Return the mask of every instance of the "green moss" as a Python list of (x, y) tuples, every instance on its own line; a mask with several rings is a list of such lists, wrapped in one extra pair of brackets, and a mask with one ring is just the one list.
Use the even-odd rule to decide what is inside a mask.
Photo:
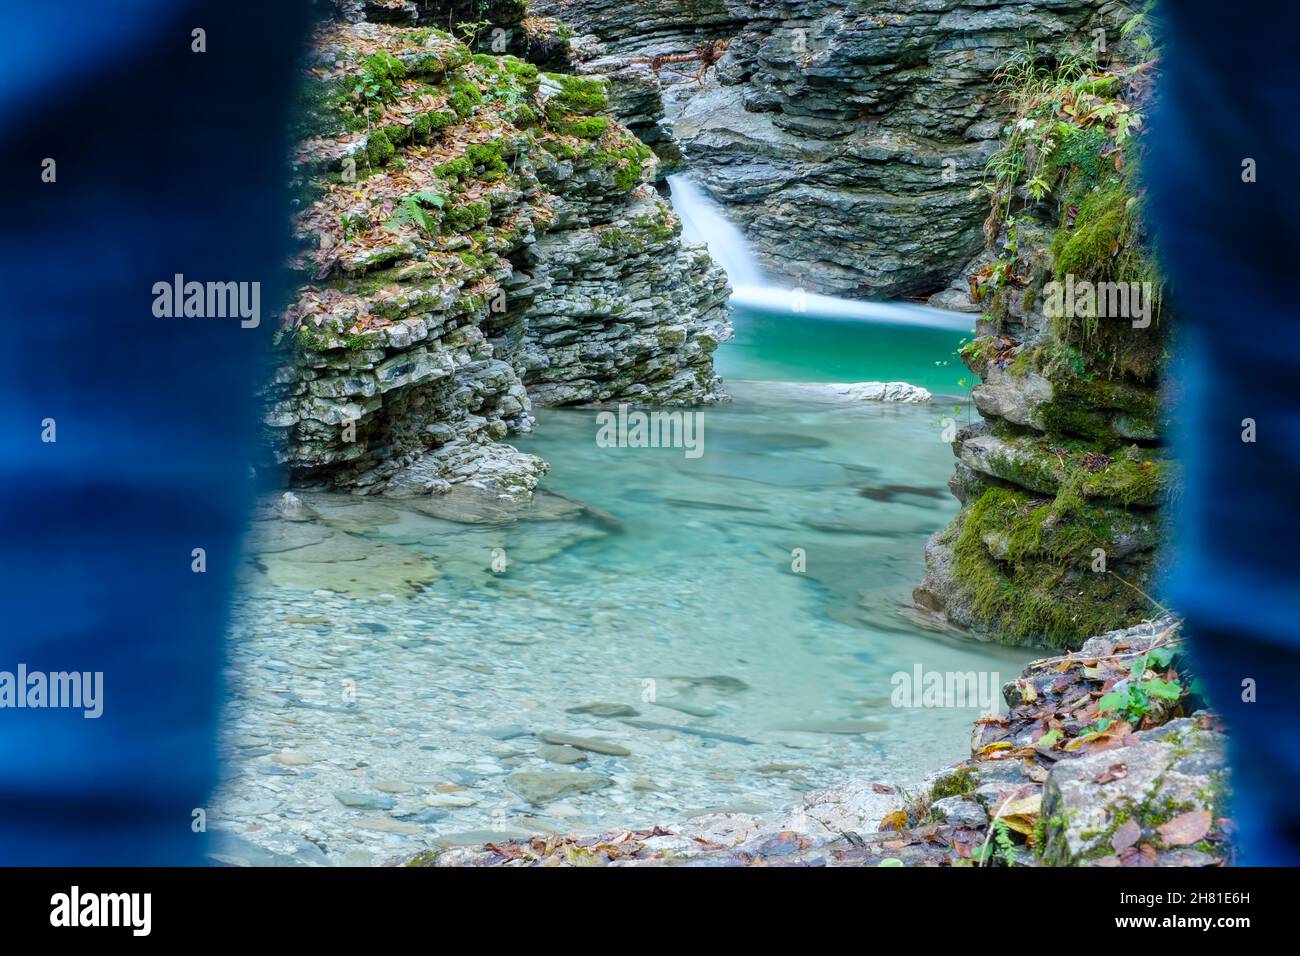
[(472, 115), (475, 108), (483, 102), (483, 97), (477, 85), (466, 79), (458, 79), (449, 84), (448, 95), (448, 104), (459, 118), (465, 119)]
[(602, 143), (587, 156), (593, 167), (611, 172), (616, 188), (622, 191), (630, 190), (641, 181), (645, 163), (653, 157), (652, 151), (629, 133), (615, 137), (614, 145), (606, 146)]
[(609, 107), (607, 84), (603, 78), (595, 77), (581, 77), (564, 74), (546, 73), (545, 78), (559, 85), (560, 92), (551, 97), (546, 104), (547, 114), (553, 118), (575, 115), (588, 115), (602, 112)]
[[(1093, 548), (1111, 549), (1117, 537), (1141, 533), (1143, 522), (1117, 509), (1088, 503), (1077, 486), (1070, 485), (1052, 500), (1000, 487), (985, 488), (957, 518), (953, 548), (955, 582), (970, 601), (973, 612), (1008, 638), (1058, 646), (1076, 646), (1088, 637), (1140, 620), (1151, 612), (1144, 599), (1115, 576), (1090, 570)], [(1136, 586), (1145, 588), (1150, 568), (1136, 566), (1128, 572), (1137, 577)]]
[(1064, 376), (1053, 379), (1053, 398), (1038, 407), (1045, 429), (1053, 437), (1078, 436), (1106, 446), (1117, 440), (1116, 422), (1122, 422), (1125, 434), (1136, 437), (1155, 438), (1159, 431), (1160, 403), (1157, 391), (1097, 377), (1087, 378)]
[(646, 232), (653, 242), (662, 242), (677, 238), (678, 229), (673, 215), (665, 205), (656, 213), (634, 218), (633, 222), (640, 229)]
[(1082, 128), (1069, 124), (1058, 124), (1056, 138), (1057, 144), (1049, 159), (1049, 165), (1065, 178), (1064, 188), (1058, 189), (1059, 194), (1066, 199), (1066, 207), (1082, 198), (1098, 184), (1102, 173), (1104, 160), (1100, 152), (1109, 144), (1109, 137), (1104, 127), (1094, 126)]
[(395, 148), (384, 129), (377, 129), (371, 131), (368, 137), (366, 149), (366, 155), (371, 165), (380, 166), (387, 162), (395, 153)]
[(457, 179), (467, 176), (472, 172), (473, 166), (467, 156), (462, 156), (439, 165), (434, 170), (435, 174), (446, 179)]
[(428, 140), (432, 131), (432, 114), (426, 113), (421, 113), (413, 117), (410, 129), (412, 139), (417, 142), (423, 142)]
[(331, 137), (364, 130), (366, 126), (365, 116), (357, 111), (352, 78), (344, 76), (326, 79), (310, 78), (299, 87), (295, 119), (291, 132), (295, 139), (302, 140), (317, 137)]
[(539, 122), (539, 114), (528, 104), (521, 103), (507, 106), (502, 113), (503, 119), (520, 129), (530, 129), (536, 127)]
[(464, 233), (487, 222), (491, 214), (491, 206), (487, 201), (478, 200), (473, 202), (467, 203), (452, 207), (445, 211), (444, 226), (454, 233)]
[(1052, 253), (1058, 275), (1073, 274), (1076, 279), (1101, 280), (1112, 278), (1115, 268), (1116, 251), (1127, 236), (1129, 194), (1118, 181), (1091, 192), (1079, 207), (1073, 228), (1059, 228), (1052, 244)]
[(498, 83), (506, 82), (516, 84), (524, 91), (531, 95), (538, 87), (540, 82), (538, 68), (533, 64), (511, 55), (494, 56), (485, 54), (475, 54), (473, 58), (475, 63), (496, 79)]
[(429, 117), (431, 133), (436, 133), (456, 124), (459, 119), (456, 113), (449, 111), (435, 111), (426, 115)]
[(562, 140), (551, 138), (542, 141), (541, 145), (545, 150), (558, 158), (568, 160), (577, 159), (578, 153), (577, 148)]
[(368, 99), (384, 102), (390, 102), (397, 98), (400, 91), (400, 83), (407, 75), (406, 67), (402, 62), (388, 53), (383, 51), (363, 58), (363, 68), (358, 84), (361, 88), (359, 92)]
[(965, 767), (958, 767), (937, 780), (931, 790), (931, 800), (935, 801), (954, 796), (966, 796), (975, 790), (978, 785), (978, 778), (971, 768)]
[(993, 453), (988, 456), (988, 469), (999, 478), (1041, 493), (1056, 494), (1065, 486), (1076, 486), (1086, 498), (1109, 499), (1123, 504), (1150, 507), (1160, 503), (1165, 494), (1165, 463), (1158, 453), (1144, 450), (1135, 445), (1108, 448), (1108, 453), (1082, 439), (1060, 438), (1054, 443), (1048, 440), (1019, 437), (1009, 433), (1002, 437), (1009, 447), (1005, 453)]
[(483, 143), (470, 144), (466, 149), (465, 157), (481, 178), (490, 181), (501, 177), (507, 170), (504, 158), (505, 144), (500, 138)]
[(596, 139), (600, 137), (609, 129), (612, 122), (610, 118), (601, 116), (583, 118), (574, 120), (564, 119), (556, 121), (553, 127), (558, 134), (574, 136), (585, 139)]

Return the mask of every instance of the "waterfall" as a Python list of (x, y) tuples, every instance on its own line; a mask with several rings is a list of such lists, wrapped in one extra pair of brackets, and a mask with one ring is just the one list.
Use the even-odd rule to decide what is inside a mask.
[(725, 270), (734, 289), (759, 287), (766, 285), (761, 270), (740, 230), (723, 217), (718, 207), (684, 175), (668, 176), (673, 208), (683, 222), (683, 235), (689, 240), (707, 245), (712, 256)]
[(684, 238), (707, 246), (713, 258), (726, 272), (733, 288), (732, 304), (773, 312), (810, 313), (819, 317), (922, 326), (958, 330), (968, 329), (974, 320), (968, 315), (907, 303), (844, 299), (775, 285), (768, 281), (740, 230), (726, 219), (719, 207), (684, 174), (668, 176), (673, 208), (682, 221)]

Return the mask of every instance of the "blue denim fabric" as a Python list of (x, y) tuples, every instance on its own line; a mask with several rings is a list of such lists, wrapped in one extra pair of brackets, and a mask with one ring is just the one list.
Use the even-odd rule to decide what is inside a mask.
[[(1300, 61), (1300, 15), (1291, 4), (1264, 3), (1233, 10), (1205, 0), (1170, 0), (1161, 10), (1168, 32), (1162, 43), (1162, 75), (1144, 170), (1163, 263), (1172, 283), (1172, 301), (1182, 341), (1170, 377), (1175, 419), (1175, 454), (1184, 463), (1184, 491), (1174, 510), (1177, 523), (1170, 586), (1175, 609), (1184, 614), (1197, 670), (1231, 731), (1237, 819), (1245, 864), (1300, 864), (1300, 702), (1300, 513), (1296, 508), (1300, 479), (1300, 319), (1296, 283), (1300, 265), (1300, 130), (1296, 122), (1296, 63)], [(1243, 680), (1257, 681), (1257, 702), (1243, 702)], [(1257, 441), (1242, 442), (1245, 418), (1256, 422)], [(1243, 182), (1243, 160), (1255, 160), (1257, 181)]]
[[(286, 164), (288, 104), (306, 21), (305, 4), (162, 3), (40, 3), (6, 12), (0, 44), (3, 211), (0, 370), (0, 671), (103, 671), (103, 716), (87, 720), (80, 710), (0, 708), (0, 864), (190, 864), (202, 862), (205, 840), (190, 825), (215, 781), (214, 735), (221, 688), (222, 636), (240, 537), (253, 490), (248, 469), (257, 428), (254, 397), (277, 305), (282, 303), (289, 203)], [(179, 273), (190, 280), (261, 282), (261, 323), (242, 329), (238, 318), (156, 318), (152, 286)], [(191, 53), (191, 29), (206, 29), (207, 53)], [(194, 548), (206, 549), (207, 573), (191, 572)], [(57, 160), (55, 183), (40, 181), (45, 157)], [(57, 442), (41, 442), (45, 419), (55, 420)]]

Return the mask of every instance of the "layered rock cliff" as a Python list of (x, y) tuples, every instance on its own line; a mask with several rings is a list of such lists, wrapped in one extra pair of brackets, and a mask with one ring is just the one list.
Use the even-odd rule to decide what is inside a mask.
[[(532, 11), (561, 19), (577, 36), (569, 44), (584, 71), (653, 70), (663, 87), (667, 117), (700, 182), (742, 227), (769, 273), (820, 292), (873, 297), (911, 297), (936, 293), (980, 247), (987, 206), (980, 184), (1009, 109), (994, 90), (993, 75), (1010, 53), (1030, 42), (1049, 46), (1070, 40), (1093, 48), (1104, 38), (1112, 54), (1124, 45), (1118, 32), (1128, 13), (1123, 4), (1090, 0), (980, 0), (891, 0), (868, 4), (851, 0), (667, 0), (531, 0)], [(691, 55), (709, 43), (726, 43), (725, 53), (710, 70)]]
[(1004, 640), (1074, 646), (1089, 635), (1133, 623), (1161, 608), (1155, 595), (1163, 509), (1176, 489), (1175, 470), (1162, 445), (1166, 428), (1160, 393), (1171, 321), (1144, 231), (1137, 134), (1146, 82), (1143, 69), (1100, 73), (1087, 60), (1026, 56), (1010, 62), (1001, 79), (1018, 112), (993, 166), (990, 252), (968, 274), (970, 292), (985, 312), (960, 356), (982, 381), (971, 392), (982, 419), (959, 430), (952, 445), (958, 461), (950, 487), (963, 506), (956, 520), (927, 544), (927, 576), (914, 594), (918, 604), (964, 626), (984, 630)]
[[(514, 56), (471, 52), (478, 30), (460, 25), (461, 40), (432, 27), (412, 26), (424, 12), (434, 22), (458, 23), (456, 4), (345, 3), (342, 17), (320, 28), (305, 78), (297, 168), (301, 198), (295, 228), (301, 248), (292, 264), (304, 281), (283, 323), (281, 365), (268, 395), (267, 440), (271, 453), (297, 483), (335, 485), (367, 493), (420, 494), (468, 479), (506, 495), (529, 492), (546, 465), (500, 441), (532, 426), (531, 404), (648, 400), (668, 404), (710, 402), (722, 396), (710, 354), (729, 333), (726, 278), (703, 249), (682, 245), (679, 221), (653, 187), (656, 157), (612, 115), (606, 80), (547, 73)], [(522, 4), (497, 4), (492, 9), (521, 29)]]

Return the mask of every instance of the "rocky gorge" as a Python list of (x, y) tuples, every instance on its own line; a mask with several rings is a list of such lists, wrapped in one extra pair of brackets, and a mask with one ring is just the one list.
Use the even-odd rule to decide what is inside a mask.
[[(941, 289), (981, 246), (988, 202), (981, 187), (986, 162), (996, 152), (1007, 113), (992, 78), (1007, 57), (1025, 45), (1093, 44), (1100, 30), (1117, 57), (1126, 55), (1119, 29), (1130, 13), (1123, 3), (1058, 0), (1024, 3), (899, 0), (871, 4), (839, 0), (718, 0), (654, 3), (596, 0), (536, 0), (530, 9), (563, 21), (579, 38), (571, 41), (579, 71), (624, 76), (653, 73), (662, 86), (666, 119), (699, 179), (744, 231), (770, 273), (821, 293), (895, 298), (927, 296)], [(708, 44), (722, 45), (722, 55), (708, 70), (696, 54)]]
[[(1222, 730), (1195, 689), (1174, 619), (1158, 601), (1164, 513), (1178, 491), (1162, 401), (1171, 321), (1142, 214), (1140, 127), (1150, 80), (1127, 6), (1077, 0), (836, 2), (532, 0), (343, 2), (312, 45), (295, 159), (299, 290), (282, 326), (267, 403), (265, 466), (286, 470), (293, 492), (260, 508), (250, 546), (254, 578), (273, 592), (240, 609), (245, 646), (229, 756), (247, 762), (230, 802), (241, 822), (222, 862), (408, 862), (411, 841), (431, 847), (415, 864), (1216, 865), (1232, 859)], [(741, 229), (771, 282), (856, 298), (922, 299), (975, 325), (956, 356), (980, 381), (953, 378), (953, 404), (902, 382), (732, 382), (733, 409), (714, 361), (732, 333), (729, 279), (706, 248), (684, 238), (664, 177), (685, 169)], [(1006, 711), (977, 718), (969, 757), (923, 779), (901, 755), (923, 719), (883, 705), (880, 678), (909, 655), (1024, 662), (1017, 645), (1056, 648), (1003, 687)], [(711, 449), (702, 471), (658, 460), (656, 476), (592, 454), (582, 407), (622, 404), (709, 408)], [(773, 683), (790, 648), (818, 657), (802, 699)], [(331, 698), (334, 673), (392, 695), (382, 712)], [(322, 752), (294, 708), (308, 711), (334, 745), (358, 734), (372, 751)], [(946, 492), (930, 485), (938, 432), (957, 460)], [(806, 794), (792, 811), (753, 810), (786, 786)], [(764, 638), (733, 647), (737, 619), (753, 610)], [(652, 829), (602, 833), (617, 818), (680, 820)], [(712, 634), (725, 665), (675, 640)], [(647, 681), (673, 687), (665, 698), (628, 696)], [(827, 691), (827, 663), (856, 683)], [(812, 614), (802, 605), (804, 573), (819, 593)], [(695, 788), (686, 804), (665, 777)]]

